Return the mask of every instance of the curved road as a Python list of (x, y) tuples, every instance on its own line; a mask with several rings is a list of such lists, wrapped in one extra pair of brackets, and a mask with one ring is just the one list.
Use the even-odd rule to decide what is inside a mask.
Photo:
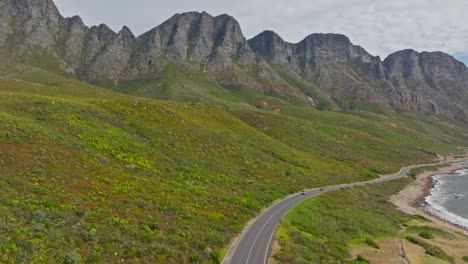
[(425, 166), (442, 165), (458, 161), (460, 160), (454, 160), (450, 161), (444, 161), (439, 163), (415, 165), (402, 168), (399, 172), (386, 177), (376, 179), (371, 181), (354, 183), (331, 186), (320, 189), (315, 189), (307, 191), (305, 195), (301, 194), (294, 194), (276, 203), (262, 212), (258, 217), (251, 221), (241, 234), (235, 239), (231, 246), (222, 263), (225, 264), (267, 264), (269, 261), (269, 257), (272, 243), (276, 230), (284, 216), (294, 207), (301, 202), (309, 198), (321, 195), (321, 194), (341, 189), (378, 183), (392, 180), (404, 177), (411, 169)]

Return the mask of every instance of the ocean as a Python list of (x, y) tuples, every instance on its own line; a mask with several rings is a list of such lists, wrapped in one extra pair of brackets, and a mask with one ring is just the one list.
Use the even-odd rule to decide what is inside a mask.
[(452, 175), (437, 175), (433, 176), (434, 182), (433, 188), (431, 189), (430, 193), (425, 200), (424, 209), (437, 216), (438, 217), (454, 224), (468, 228), (468, 162), (463, 163), (467, 169), (458, 170)]

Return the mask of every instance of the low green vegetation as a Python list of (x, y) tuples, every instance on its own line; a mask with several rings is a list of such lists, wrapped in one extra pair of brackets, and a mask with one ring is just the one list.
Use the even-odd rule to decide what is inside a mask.
[(419, 236), (426, 239), (432, 239), (435, 237), (432, 235), (433, 234), (427, 231), (421, 231), (423, 232), (419, 233)]
[(438, 165), (434, 166), (426, 166), (415, 168), (410, 170), (407, 175), (410, 177), (413, 177), (411, 178), (416, 179), (416, 176), (423, 172), (428, 171), (435, 171), (440, 168), (444, 166), (445, 165)]
[(408, 220), (406, 216), (387, 201), (392, 194), (406, 185), (410, 182), (409, 178), (402, 179), (381, 184), (350, 189), (330, 193), (305, 201), (291, 211), (286, 217), (280, 226), (277, 238), (281, 247), (280, 252), (274, 257), (281, 263), (348, 263), (350, 243), (366, 244), (372, 247), (379, 246), (372, 238), (397, 236), (400, 230), (400, 226)]
[(366, 239), (365, 243), (372, 247), (376, 249), (380, 249), (380, 247), (377, 242), (376, 242), (373, 240), (369, 238), (366, 238)]
[(355, 262), (360, 263), (370, 263), (370, 261), (364, 257), (360, 255), (359, 254), (356, 258)]
[[(333, 192), (305, 201), (291, 211), (284, 219), (278, 230), (277, 239), (281, 249), (273, 256), (280, 263), (368, 263), (367, 259), (359, 254), (356, 259), (350, 259), (351, 247), (361, 245), (366, 245), (372, 248), (381, 249), (375, 239), (403, 238), (423, 248), (428, 255), (455, 264), (454, 258), (448, 255), (443, 249), (430, 243), (436, 237), (450, 240), (454, 239), (455, 235), (439, 228), (426, 225), (429, 220), (421, 216), (414, 216), (406, 215), (389, 202), (391, 196), (413, 181), (412, 177), (404, 178), (370, 186), (359, 187)], [(433, 167), (423, 167), (418, 173), (428, 170), (433, 170)]]
[[(0, 198), (0, 263), (35, 263), (52, 262), (75, 263), (113, 263), (122, 262), (163, 263), (218, 262), (222, 251), (253, 217), (273, 201), (306, 188), (372, 179), (383, 173), (394, 171), (404, 165), (435, 161), (437, 152), (452, 152), (466, 140), (463, 125), (440, 119), (419, 117), (418, 121), (403, 115), (373, 117), (369, 118), (347, 113), (322, 112), (312, 108), (288, 104), (277, 98), (257, 95), (256, 100), (268, 100), (268, 106), (260, 109), (251, 102), (246, 103), (240, 91), (220, 90), (212, 83), (197, 83), (211, 94), (206, 97), (211, 106), (188, 100), (181, 102), (161, 101), (121, 94), (110, 90), (82, 83), (62, 75), (32, 68), (2, 67), (0, 71)], [(368, 194), (363, 190), (348, 190), (336, 201), (326, 196), (309, 205), (310, 210), (324, 210), (337, 215), (338, 219), (325, 224), (323, 230), (315, 233), (307, 227), (308, 220), (293, 214), (294, 224), (302, 224), (306, 238), (319, 256), (329, 255), (330, 259), (344, 259), (347, 241), (356, 237), (361, 241), (395, 233), (402, 217), (398, 212), (388, 217), (385, 196), (389, 191), (380, 188), (379, 192)], [(181, 78), (166, 79), (177, 73), (169, 68), (163, 83), (167, 81), (168, 99), (172, 98), (172, 84)], [(128, 84), (128, 93), (145, 92), (146, 83)], [(360, 212), (369, 201), (361, 197), (378, 197), (372, 204), (379, 210)], [(388, 187), (401, 186), (405, 182), (394, 182)], [(315, 219), (319, 225), (325, 218)], [(189, 82), (197, 82), (192, 76)]]
[(416, 237), (411, 236), (407, 236), (406, 239), (411, 242), (424, 248), (426, 254), (440, 259), (446, 261), (450, 263), (455, 263), (455, 261), (452, 257), (448, 256), (446, 252), (444, 251), (439, 247), (430, 244)]
[(464, 261), (468, 263), (468, 256), (464, 256), (463, 259)]

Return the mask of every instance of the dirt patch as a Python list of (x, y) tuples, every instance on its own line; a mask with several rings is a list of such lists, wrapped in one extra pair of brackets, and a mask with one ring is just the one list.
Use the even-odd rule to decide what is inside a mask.
[(468, 254), (468, 237), (459, 233), (455, 233), (454, 236), (450, 238), (446, 237), (436, 237), (436, 239), (428, 241), (428, 242), (441, 248), (450, 256), (455, 258), (456, 263), (466, 263), (461, 259)]
[[(271, 256), (275, 256), (276, 255), (281, 251), (281, 247), (278, 241), (276, 240), (275, 240), (272, 246), (271, 252)], [(270, 257), (269, 262), (271, 264), (278, 264), (278, 262), (274, 257)]]
[(402, 242), (404, 247), (408, 260), (411, 264), (447, 264), (447, 262), (441, 260), (427, 255), (426, 256), (425, 251), (423, 248), (408, 241), (405, 240)]
[(364, 245), (354, 248), (352, 252), (352, 257), (356, 258), (357, 255), (362, 255), (371, 262), (369, 263), (378, 264), (408, 264), (404, 250), (400, 239), (388, 239), (379, 241), (380, 249), (372, 248)]

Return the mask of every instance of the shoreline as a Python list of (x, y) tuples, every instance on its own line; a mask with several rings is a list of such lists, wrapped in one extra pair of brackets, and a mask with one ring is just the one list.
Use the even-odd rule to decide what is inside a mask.
[(468, 235), (468, 229), (448, 221), (444, 219), (432, 214), (428, 211), (424, 210), (422, 207), (434, 184), (433, 176), (441, 174), (453, 174), (455, 171), (466, 168), (458, 162), (454, 162), (448, 166), (440, 168), (434, 171), (426, 171), (416, 176), (416, 180), (391, 198), (391, 202), (397, 206), (399, 210), (411, 215), (421, 215), (431, 220), (437, 224), (455, 231)]

